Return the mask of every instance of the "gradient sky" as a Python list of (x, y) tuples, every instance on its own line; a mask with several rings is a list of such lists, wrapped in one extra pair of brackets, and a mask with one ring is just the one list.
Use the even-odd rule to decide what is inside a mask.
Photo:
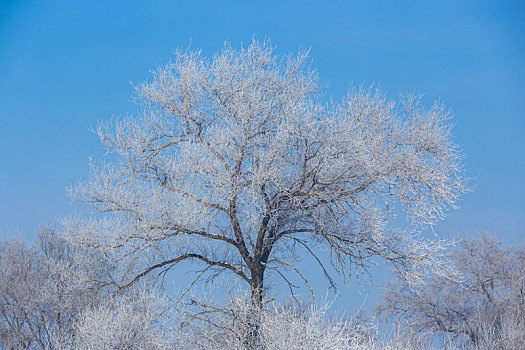
[(286, 53), (302, 48), (311, 48), (312, 59), (322, 82), (328, 83), (328, 95), (338, 99), (344, 96), (350, 84), (378, 84), (388, 96), (396, 98), (402, 92), (424, 92), (427, 105), (438, 99), (452, 109), (455, 119), (455, 140), (464, 150), (466, 175), (472, 178), (473, 192), (466, 194), (456, 210), (433, 229), (442, 236), (471, 235), (483, 230), (511, 244), (523, 242), (525, 232), (525, 3), (521, 1), (273, 1), (0, 1), (0, 235), (18, 234), (30, 240), (40, 225), (53, 222), (56, 218), (79, 210), (65, 195), (65, 186), (87, 178), (89, 156), (99, 160), (104, 150), (89, 127), (104, 119), (133, 113), (131, 82), (139, 83), (149, 78), (149, 71), (159, 64), (168, 63), (174, 49), (190, 47), (210, 56), (228, 41), (235, 47), (249, 43), (254, 36), (260, 39), (270, 38), (278, 53)]

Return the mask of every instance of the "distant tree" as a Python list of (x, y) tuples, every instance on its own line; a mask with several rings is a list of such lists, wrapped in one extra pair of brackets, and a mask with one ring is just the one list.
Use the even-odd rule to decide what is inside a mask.
[(83, 254), (81, 258), (69, 249), (67, 243), (56, 234), (54, 229), (43, 229), (39, 234), (39, 246), (29, 246), (16, 238), (0, 241), (0, 349), (58, 349), (53, 345), (72, 336), (74, 322), (84, 307), (98, 303), (102, 297), (102, 285), (92, 282), (98, 279), (102, 280), (101, 276), (96, 274), (96, 270), (87, 269), (80, 261), (85, 262), (89, 256)]
[(402, 207), (415, 228), (441, 218), (447, 208), (452, 207), (464, 190), (460, 164), (461, 154), (450, 138), (449, 113), (439, 103), (428, 109), (423, 108), (417, 95), (405, 97), (398, 103), (388, 100), (376, 90), (355, 89), (340, 103), (322, 103), (316, 75), (308, 66), (308, 52), (278, 58), (269, 44), (253, 41), (247, 49), (235, 50), (228, 46), (210, 60), (195, 52), (178, 52), (174, 61), (155, 70), (152, 81), (135, 87), (141, 115), (98, 126), (97, 131), (107, 150), (118, 155), (102, 166), (92, 166), (90, 181), (72, 187), (72, 196), (107, 214), (103, 220), (91, 221), (86, 229), (76, 225), (74, 237), (80, 244), (120, 251), (122, 257), (134, 261), (134, 275), (127, 274), (120, 287), (124, 288), (151, 274), (161, 278), (183, 260), (201, 264), (203, 269), (195, 278), (213, 277), (227, 270), (250, 287), (252, 304), (262, 308), (266, 272), (271, 271), (291, 285), (289, 273), (295, 273), (308, 284), (305, 274), (295, 265), (297, 248), (314, 257), (332, 284), (329, 272), (318, 253), (325, 247), (330, 253), (330, 262), (338, 273), (348, 276), (355, 266), (356, 271), (365, 269), (371, 258), (378, 256), (392, 263), (407, 279), (418, 280), (417, 269), (437, 267), (431, 255), (442, 248), (442, 243), (422, 240), (416, 235), (395, 229), (391, 222), (397, 208)]
[(21, 241), (12, 241), (0, 243), (0, 312), (1, 316), (0, 331), (0, 344), (8, 349), (16, 349), (17, 347), (30, 349), (33, 342), (37, 342), (38, 334), (32, 334), (30, 324), (31, 321), (26, 314), (28, 310), (26, 306), (30, 301), (32, 296), (29, 292), (36, 292), (30, 285), (35, 277), (33, 273), (38, 262), (35, 256), (35, 252), (25, 247)]
[(398, 318), (417, 331), (429, 334), (439, 334), (447, 336), (456, 341), (469, 344), (474, 348), (485, 349), (525, 349), (525, 246), (502, 248), (499, 242), (483, 234), (479, 238), (464, 240), (449, 254), (450, 261), (459, 274), (460, 278), (447, 278), (443, 276), (429, 275), (419, 288), (410, 287), (404, 282), (399, 280), (387, 285), (383, 303), (378, 309), (384, 316)]

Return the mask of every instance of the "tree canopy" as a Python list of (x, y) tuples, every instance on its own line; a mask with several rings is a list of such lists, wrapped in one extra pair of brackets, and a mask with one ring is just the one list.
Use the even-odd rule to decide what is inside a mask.
[[(460, 151), (451, 138), (450, 114), (441, 103), (425, 109), (418, 95), (403, 96), (398, 102), (388, 99), (377, 89), (353, 88), (340, 103), (325, 100), (315, 72), (311, 69), (307, 50), (279, 57), (270, 44), (254, 40), (248, 47), (237, 50), (228, 45), (212, 58), (205, 58), (198, 52), (178, 52), (172, 62), (155, 70), (151, 80), (136, 86), (137, 115), (98, 125), (97, 133), (111, 154), (106, 163), (92, 165), (90, 180), (71, 188), (72, 196), (91, 205), (105, 214), (102, 219), (72, 226), (70, 236), (78, 243), (119, 252), (121, 258), (136, 262), (122, 277), (119, 287), (126, 287), (147, 276), (162, 277), (182, 260), (202, 264), (204, 270), (195, 277), (212, 276), (228, 271), (250, 286), (253, 302), (260, 306), (263, 299), (265, 271), (269, 271), (289, 282), (289, 273), (295, 273), (308, 284), (307, 277), (295, 265), (297, 247), (314, 257), (331, 282), (327, 262), (346, 277), (354, 267), (364, 269), (371, 258), (378, 256), (392, 263), (406, 279), (417, 282), (419, 268), (438, 269), (440, 264), (431, 257), (443, 247), (442, 242), (425, 240), (417, 236), (418, 229), (439, 219), (459, 198), (464, 189)], [(402, 229), (393, 224), (395, 215), (405, 212), (410, 229)], [(323, 249), (330, 251), (330, 260), (326, 262), (318, 254)]]

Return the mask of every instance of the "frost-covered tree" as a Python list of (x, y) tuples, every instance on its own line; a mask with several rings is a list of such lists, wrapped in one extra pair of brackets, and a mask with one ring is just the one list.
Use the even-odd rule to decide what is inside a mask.
[(35, 293), (33, 281), (36, 276), (35, 270), (39, 264), (34, 251), (25, 247), (22, 241), (12, 241), (5, 241), (0, 244), (0, 313), (1, 317), (0, 328), (0, 343), (3, 347), (10, 348), (24, 347), (30, 349), (32, 344), (37, 342), (38, 334), (30, 330), (33, 328), (31, 317), (26, 313), (29, 311), (27, 306), (32, 299), (32, 293)]
[(174, 320), (171, 316), (166, 298), (161, 297), (154, 291), (146, 291), (140, 288), (127, 294), (115, 296), (96, 306), (85, 308), (74, 325), (74, 336), (69, 343), (62, 344), (63, 350), (109, 350), (116, 349), (139, 350), (155, 350), (181, 348), (176, 346), (174, 336), (176, 329), (173, 329)]
[[(65, 241), (56, 234), (55, 229), (40, 230), (38, 246), (29, 246), (16, 238), (0, 241), (0, 349), (58, 349), (53, 345), (72, 336), (73, 332), (72, 326), (82, 309), (88, 306), (97, 304), (102, 298), (104, 290), (103, 285), (94, 281), (103, 280), (102, 269), (93, 269), (94, 265), (84, 265), (90, 255), (71, 250)], [(95, 258), (102, 265), (104, 260), (99, 256)]]
[(353, 268), (360, 271), (374, 256), (386, 259), (410, 280), (418, 281), (418, 268), (436, 268), (438, 263), (431, 257), (443, 244), (422, 239), (412, 231), (399, 230), (392, 223), (394, 215), (403, 209), (413, 230), (441, 218), (447, 208), (452, 207), (464, 190), (461, 174), (460, 152), (451, 139), (448, 111), (439, 103), (424, 109), (418, 96), (403, 97), (399, 103), (386, 99), (380, 92), (369, 89), (352, 90), (340, 103), (324, 102), (315, 72), (309, 68), (308, 51), (282, 57), (275, 55), (270, 44), (253, 41), (248, 48), (237, 50), (227, 46), (210, 60), (195, 52), (178, 52), (173, 62), (156, 69), (151, 80), (136, 87), (139, 115), (99, 125), (97, 132), (111, 155), (106, 163), (92, 166), (90, 181), (71, 187), (72, 196), (106, 214), (102, 219), (75, 226), (71, 239), (81, 245), (98, 247), (120, 252), (122, 260), (134, 261), (120, 287), (130, 286), (144, 277), (153, 275), (162, 278), (180, 262), (191, 262), (203, 266), (196, 278), (228, 272), (248, 284), (253, 304), (262, 307), (266, 272), (273, 272), (288, 282), (293, 272), (307, 283), (307, 276), (295, 265), (297, 250), (312, 255), (330, 280), (329, 269), (319, 252), (324, 248), (330, 252), (330, 262), (338, 273), (348, 276)]
[[(374, 342), (373, 327), (369, 324), (356, 322), (352, 319), (330, 318), (326, 316), (328, 305), (306, 307), (295, 304), (279, 305), (274, 302), (269, 302), (260, 316), (259, 325), (259, 338), (257, 344), (251, 344), (249, 350), (270, 350), (287, 349), (291, 350), (308, 349), (337, 350), (346, 349), (368, 349)], [(250, 301), (250, 295), (238, 294), (231, 298), (226, 306), (220, 308), (221, 312), (214, 316), (212, 323), (206, 322), (193, 324), (193, 332), (187, 331), (180, 336), (187, 339), (187, 349), (214, 349), (218, 350), (235, 349), (246, 349), (245, 341), (250, 331), (251, 316), (254, 306)]]
[[(257, 343), (246, 348), (245, 339), (250, 329), (250, 315), (254, 313), (249, 294), (232, 294), (227, 304), (218, 308), (208, 303), (207, 308), (216, 310), (212, 322), (193, 322), (192, 326), (178, 334), (183, 349), (194, 350), (239, 350), (248, 348), (250, 350), (300, 350), (304, 349), (327, 350), (410, 350), (433, 349), (432, 343), (429, 339), (414, 332), (401, 331), (402, 325), (396, 325), (396, 331), (389, 334), (380, 334), (376, 325), (371, 322), (343, 315), (328, 315), (329, 305), (325, 302), (321, 302), (314, 305), (307, 303), (301, 304), (290, 298), (290, 303), (279, 304), (272, 300), (266, 303), (265, 307), (259, 316), (259, 338)], [(444, 346), (443, 350), (454, 348)], [(206, 317), (210, 315), (203, 313)]]
[(385, 316), (399, 319), (414, 330), (423, 334), (440, 335), (458, 343), (467, 344), (476, 349), (521, 349), (525, 347), (525, 246), (502, 248), (498, 241), (482, 234), (479, 238), (463, 240), (454, 250), (449, 252), (449, 258), (460, 277), (454, 279), (433, 275), (427, 276), (421, 286), (414, 288), (399, 280), (387, 286), (385, 296), (379, 311)]

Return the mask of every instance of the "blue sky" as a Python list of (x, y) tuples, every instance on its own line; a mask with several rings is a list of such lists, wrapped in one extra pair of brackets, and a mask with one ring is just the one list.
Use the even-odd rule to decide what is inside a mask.
[(454, 111), (455, 141), (463, 147), (466, 175), (472, 178), (473, 192), (466, 194), (459, 208), (434, 228), (442, 236), (454, 236), (457, 232), (471, 235), (483, 229), (508, 243), (524, 242), (525, 229), (525, 3), (505, 1), (224, 1), (0, 1), (0, 235), (20, 234), (29, 240), (41, 224), (51, 223), (58, 217), (78, 210), (65, 195), (66, 186), (88, 177), (88, 157), (99, 158), (105, 151), (89, 128), (99, 120), (133, 113), (131, 82), (139, 83), (149, 78), (149, 70), (170, 60), (174, 49), (190, 47), (211, 56), (228, 40), (234, 46), (249, 43), (254, 36), (259, 39), (270, 38), (279, 54), (310, 47), (314, 67), (318, 70), (321, 81), (328, 83), (328, 94), (339, 100), (351, 84), (378, 84), (390, 98), (407, 91), (423, 92), (428, 105), (438, 98)]

